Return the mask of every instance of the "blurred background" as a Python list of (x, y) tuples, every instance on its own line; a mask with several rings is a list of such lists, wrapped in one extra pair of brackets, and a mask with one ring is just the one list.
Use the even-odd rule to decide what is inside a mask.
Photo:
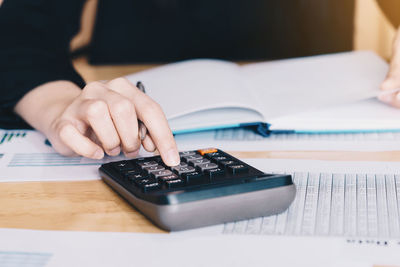
[[(81, 32), (71, 41), (71, 50), (75, 58), (75, 65), (87, 81), (114, 77), (104, 65), (141, 63), (143, 67), (120, 67), (116, 73), (126, 74), (146, 68), (156, 63), (161, 63), (196, 57), (213, 57), (244, 62), (292, 57), (353, 50), (373, 50), (388, 61), (390, 59), (392, 42), (397, 28), (400, 23), (400, 0), (282, 0), (278, 1), (256, 0), (243, 1), (239, 0), (148, 0), (144, 1), (130, 0), (105, 1), (99, 0), (87, 0), (83, 11)], [(98, 65), (95, 70), (88, 67), (88, 63)]]
[(242, 1), (238, 0), (222, 1), (205, 0), (201, 1), (179, 0), (150, 0), (146, 1), (124, 0), (113, 1), (87, 0), (82, 17), (82, 30), (71, 43), (71, 49), (76, 53), (86, 53), (89, 57), (90, 62), (97, 64), (111, 63), (160, 62), (171, 61), (194, 57), (216, 57), (237, 60), (272, 59), (358, 49), (372, 49), (385, 58), (390, 57), (392, 39), (400, 20), (400, 0), (296, 0), (272, 1), (260, 0)]

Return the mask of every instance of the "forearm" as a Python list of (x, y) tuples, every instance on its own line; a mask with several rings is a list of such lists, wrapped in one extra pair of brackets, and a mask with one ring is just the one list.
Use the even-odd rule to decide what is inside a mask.
[(56, 81), (52, 82), (46, 83), (30, 91), (21, 99), (17, 103), (14, 110), (20, 116), (29, 124), (34, 128), (42, 132), (47, 135), (50, 130), (51, 125), (57, 117), (59, 117), (69, 104), (81, 93), (81, 89), (74, 83), (67, 81)]

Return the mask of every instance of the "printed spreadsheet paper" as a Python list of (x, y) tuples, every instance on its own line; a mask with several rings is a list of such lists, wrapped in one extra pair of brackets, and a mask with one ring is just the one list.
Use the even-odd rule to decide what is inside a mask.
[(288, 210), (278, 215), (236, 222), (185, 232), (187, 234), (206, 233), (240, 234), (263, 235), (304, 236), (343, 237), (355, 242), (365, 242), (378, 245), (384, 245), (390, 240), (400, 240), (400, 163), (394, 162), (349, 162), (302, 160), (259, 159), (247, 159), (246, 162), (266, 172), (292, 173), (297, 192), (295, 199)]
[[(0, 182), (44, 181), (55, 181), (59, 180), (63, 181), (80, 180), (95, 180), (100, 179), (98, 172), (100, 165), (107, 162), (126, 159), (123, 155), (115, 157), (105, 157), (101, 160), (94, 160), (82, 157), (64, 157), (59, 154), (46, 142), (46, 138), (40, 132), (29, 130), (0, 130)], [(142, 156), (149, 156), (153, 153), (149, 153), (142, 149), (139, 154)]]
[[(29, 266), (33, 267), (108, 266), (171, 266), (175, 267), (186, 266), (196, 267), (205, 266), (238, 266), (321, 267), (355, 267), (394, 266), (400, 262), (399, 245), (390, 242), (385, 246), (378, 246), (370, 244), (358, 244), (346, 242), (343, 238), (322, 238), (275, 236), (237, 235), (226, 235), (206, 234), (198, 235), (119, 233), (60, 231), (45, 231), (6, 229), (0, 229), (0, 266), (24, 267)], [(21, 264), (7, 265), (11, 261)]]

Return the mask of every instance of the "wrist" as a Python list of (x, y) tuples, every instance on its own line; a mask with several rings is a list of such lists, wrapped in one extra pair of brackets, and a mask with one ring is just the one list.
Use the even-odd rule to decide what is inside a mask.
[(81, 89), (73, 83), (68, 81), (56, 81), (54, 82), (50, 82), (37, 87), (26, 94), (16, 105), (14, 111), (20, 116), (29, 124), (34, 128), (42, 132), (46, 135), (51, 131), (51, 126), (55, 120), (56, 120), (81, 92)]

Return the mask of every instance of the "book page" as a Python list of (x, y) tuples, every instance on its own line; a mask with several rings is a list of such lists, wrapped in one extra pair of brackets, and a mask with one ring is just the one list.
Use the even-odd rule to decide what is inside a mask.
[(381, 102), (375, 98), (364, 100), (349, 104), (330, 108), (322, 109), (317, 112), (314, 111), (285, 116), (270, 120), (271, 126), (271, 130), (281, 129), (289, 129), (294, 130), (299, 133), (310, 132), (352, 132), (391, 131), (400, 132), (400, 109), (395, 108)]
[(239, 107), (253, 109), (254, 101), (248, 97), (248, 93), (241, 84), (240, 69), (236, 64), (230, 62), (218, 60), (199, 59), (170, 64), (160, 67), (127, 76), (130, 81), (135, 84), (138, 81), (142, 81), (146, 88), (146, 93), (161, 105), (168, 119), (172, 119), (193, 112), (215, 108), (234, 107)]
[(261, 111), (267, 122), (281, 116), (338, 105), (354, 102), (376, 96), (379, 90), (379, 86), (386, 76), (388, 69), (388, 64), (382, 59), (372, 52), (360, 51), (327, 55), (251, 64), (242, 67), (242, 74), (247, 89), (258, 106), (262, 107)]

